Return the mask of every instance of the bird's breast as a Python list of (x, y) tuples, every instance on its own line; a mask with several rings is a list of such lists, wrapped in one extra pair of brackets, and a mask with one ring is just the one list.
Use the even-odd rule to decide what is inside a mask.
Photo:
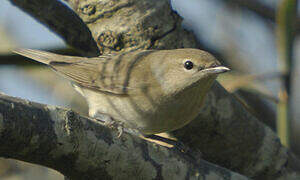
[(186, 124), (196, 117), (203, 102), (206, 92), (202, 93), (202, 87), (196, 86), (186, 90), (185, 92), (181, 92), (171, 97), (157, 96), (151, 95), (151, 93), (142, 93), (132, 94), (125, 96), (111, 95), (93, 91), (88, 89), (83, 89), (83, 93), (88, 103), (90, 116), (94, 116), (98, 113), (103, 113), (112, 116), (113, 119), (119, 121), (124, 122), (124, 124), (131, 128), (139, 129), (142, 133), (149, 134), (154, 134), (178, 129)]

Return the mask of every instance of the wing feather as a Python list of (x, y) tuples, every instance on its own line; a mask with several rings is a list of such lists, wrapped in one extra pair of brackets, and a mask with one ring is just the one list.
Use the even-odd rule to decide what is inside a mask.
[[(131, 91), (146, 83), (142, 78), (131, 76), (132, 71), (134, 66), (140, 62), (144, 57), (153, 52), (154, 51), (139, 51), (126, 55), (129, 53), (122, 53), (118, 54), (101, 56), (92, 58), (81, 57), (60, 55), (48, 52), (38, 50), (24, 49), (18, 49), (13, 51), (14, 52), (42, 63), (49, 65), (52, 69), (61, 74), (82, 87), (89, 88), (98, 91), (106, 92), (121, 95), (126, 95), (129, 89)], [(136, 87), (130, 86), (129, 79), (133, 79), (134, 83)]]

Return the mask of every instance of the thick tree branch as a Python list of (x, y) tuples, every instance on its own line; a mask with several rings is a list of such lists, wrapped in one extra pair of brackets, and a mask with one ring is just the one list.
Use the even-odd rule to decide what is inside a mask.
[(215, 83), (208, 95), (205, 106), (199, 114), (197, 118), (185, 127), (174, 132), (175, 136), (189, 147), (193, 149), (198, 149), (203, 153), (203, 158), (209, 161), (253, 178), (264, 179), (286, 178), (300, 171), (298, 159), (293, 157), (287, 149), (281, 145), (280, 141), (274, 132), (268, 127), (259, 121), (251, 114), (230, 94), (224, 90), (224, 88), (217, 83)]
[(125, 179), (182, 179), (203, 178), (211, 179), (215, 178), (224, 179), (249, 179), (245, 177), (220, 167), (216, 166), (188, 153), (181, 152), (174, 149), (170, 149), (154, 144), (148, 142), (132, 135), (125, 133), (118, 139), (118, 132), (103, 126), (95, 120), (90, 119), (81, 116), (71, 110), (32, 102), (0, 94), (0, 157), (17, 159), (50, 167), (59, 171), (72, 179), (116, 179), (120, 178)]
[(108, 53), (122, 51), (128, 51), (136, 49), (170, 49), (186, 47), (193, 47), (198, 46), (195, 37), (192, 33), (185, 31), (181, 26), (181, 19), (170, 7), (169, 1), (165, 0), (161, 1), (139, 0), (120, 0), (100, 1), (94, 0), (88, 1), (68, 0), (68, 2), (79, 17), (80, 16), (89, 28), (93, 36), (96, 40), (101, 52)]

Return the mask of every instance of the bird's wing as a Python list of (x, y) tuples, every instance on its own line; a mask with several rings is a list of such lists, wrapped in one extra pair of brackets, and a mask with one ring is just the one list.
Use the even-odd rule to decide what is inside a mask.
[(76, 83), (82, 87), (104, 92), (121, 95), (126, 95), (129, 89), (134, 89), (128, 86), (128, 79), (126, 71), (128, 71), (127, 63), (123, 61), (122, 55), (108, 55), (92, 58), (79, 57), (71, 56), (66, 56), (37, 50), (23, 49), (14, 50), (14, 52), (19, 54), (37, 61), (48, 65), (54, 70), (60, 74), (65, 76), (72, 81)]

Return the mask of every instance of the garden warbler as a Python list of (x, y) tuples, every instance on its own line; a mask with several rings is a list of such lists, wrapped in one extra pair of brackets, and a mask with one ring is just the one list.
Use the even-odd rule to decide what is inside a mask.
[(201, 50), (188, 49), (162, 50), (141, 50), (116, 54), (105, 55), (91, 58), (60, 55), (43, 51), (26, 49), (18, 49), (14, 51), (16, 53), (48, 65), (55, 71), (71, 80), (74, 88), (86, 99), (89, 106), (89, 116), (96, 118), (104, 114), (110, 117), (115, 121), (119, 121), (126, 127), (136, 129), (143, 134), (148, 135), (175, 130), (184, 126), (196, 117), (203, 103), (206, 94), (219, 73), (227, 72), (229, 69), (223, 66), (209, 53)]

